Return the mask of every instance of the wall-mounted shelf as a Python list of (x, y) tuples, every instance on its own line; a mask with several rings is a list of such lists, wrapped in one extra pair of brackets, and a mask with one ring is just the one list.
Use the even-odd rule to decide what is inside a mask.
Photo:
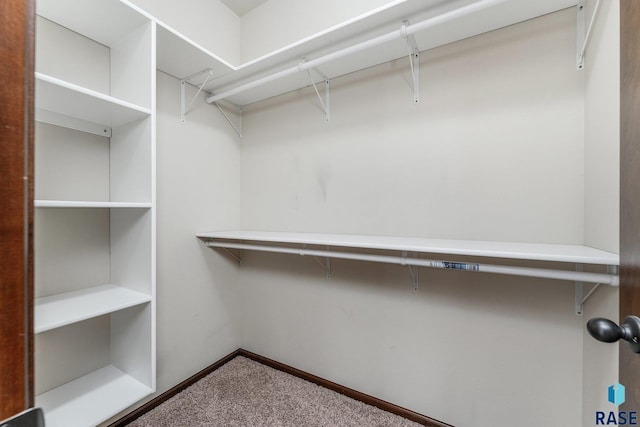
[(148, 117), (152, 112), (148, 109), (98, 92), (40, 73), (36, 73), (36, 108), (47, 111), (52, 111), (56, 113), (107, 127), (116, 127)]
[(204, 70), (211, 69), (215, 76), (221, 76), (236, 70), (233, 66), (221, 58), (162, 22), (158, 22), (157, 41), (158, 48), (157, 53), (157, 63), (158, 69), (181, 79)]
[[(390, 3), (371, 12), (356, 17), (240, 65), (231, 64), (159, 21), (158, 42), (158, 69), (181, 79), (210, 68), (214, 73), (214, 78), (204, 86), (204, 91), (216, 94), (296, 66), (305, 58), (309, 61), (401, 28), (405, 19), (411, 24), (434, 17), (453, 10), (479, 2), (478, 0), (462, 0), (445, 2), (438, 0), (407, 0)], [(534, 2), (523, 0), (489, 0), (490, 6), (484, 9), (414, 34), (418, 50), (423, 51), (577, 5), (577, 0), (542, 0)], [(352, 54), (330, 63), (323, 64), (321, 68), (322, 76), (317, 75), (318, 82), (340, 76), (409, 55), (405, 40), (398, 39), (387, 42), (372, 49)], [(242, 106), (310, 85), (307, 73), (300, 72), (225, 98), (229, 102)], [(127, 0), (123, 0), (125, 4), (139, 10)]]
[(120, 202), (92, 201), (71, 201), (49, 200), (35, 200), (35, 207), (38, 208), (138, 208), (147, 209), (152, 207), (151, 203)]
[(71, 427), (81, 427), (98, 425), (106, 418), (115, 415), (137, 401), (152, 393), (151, 389), (111, 364), (103, 368), (37, 396), (35, 406), (42, 407), (46, 414), (46, 421), (47, 425)]
[[(619, 265), (619, 255), (584, 246), (572, 245), (432, 239), (378, 236), (246, 231), (198, 232), (197, 237), (205, 241), (208, 247), (217, 248), (261, 251), (388, 263), (410, 266), (473, 271), (595, 283), (602, 283), (614, 286), (618, 285), (618, 276), (610, 273), (595, 273), (561, 269), (504, 266), (467, 262), (433, 260), (407, 254), (423, 254), (491, 258), (498, 258), (527, 261), (543, 261), (584, 265), (596, 265), (607, 266), (612, 269)], [(373, 251), (389, 251), (400, 254), (393, 255), (369, 253)]]
[(309, 245), (387, 250), (453, 255), (471, 256), (574, 263), (608, 265), (619, 265), (619, 255), (584, 246), (574, 245), (500, 242), (488, 241), (459, 240), (380, 236), (309, 233), (301, 233), (246, 231), (236, 231), (205, 232), (196, 234), (198, 238), (216, 240), (232, 240)]
[(111, 313), (151, 301), (152, 296), (113, 285), (105, 285), (36, 299), (34, 309), (35, 324), (34, 328), (36, 334), (99, 316)]

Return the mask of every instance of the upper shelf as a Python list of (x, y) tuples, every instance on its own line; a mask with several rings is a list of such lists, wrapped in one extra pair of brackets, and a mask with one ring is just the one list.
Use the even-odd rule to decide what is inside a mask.
[(305, 233), (246, 231), (221, 231), (213, 232), (197, 233), (197, 237), (207, 240), (232, 240), (283, 244), (309, 245), (328, 246), (334, 248), (352, 248), (384, 250), (467, 256), (499, 258), (539, 261), (546, 261), (615, 266), (619, 265), (619, 255), (584, 246), (576, 245), (521, 243), (436, 239), (380, 236)]
[(107, 127), (117, 127), (147, 117), (151, 114), (151, 110), (65, 81), (40, 73), (36, 73), (36, 97), (35, 102), (36, 108), (53, 112)]
[[(213, 94), (220, 93), (240, 85), (297, 65), (304, 59), (309, 61), (381, 35), (400, 29), (404, 21), (414, 24), (475, 3), (489, 2), (487, 7), (454, 20), (437, 25), (414, 34), (419, 51), (423, 51), (577, 5), (577, 0), (461, 0), (453, 1), (431, 0), (406, 0), (397, 1), (319, 32), (275, 51), (237, 66), (229, 63), (164, 24), (158, 21), (158, 48), (157, 65), (159, 69), (181, 79), (207, 69), (213, 70), (214, 78), (205, 85), (204, 90)], [(313, 76), (317, 81), (342, 75), (407, 56), (408, 50), (405, 40), (399, 38), (378, 46), (323, 65)], [(227, 97), (228, 101), (238, 105), (245, 105), (310, 85), (309, 77), (303, 71), (259, 87)]]
[(118, 0), (37, 0), (36, 5), (36, 13), (41, 16), (109, 47), (113, 46), (135, 30), (150, 20)]

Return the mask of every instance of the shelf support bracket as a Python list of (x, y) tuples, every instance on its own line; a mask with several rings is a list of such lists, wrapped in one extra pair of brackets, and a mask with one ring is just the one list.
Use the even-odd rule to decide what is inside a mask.
[(419, 267), (416, 265), (407, 264), (406, 262), (407, 258), (407, 252), (403, 251), (402, 254), (402, 264), (407, 266), (409, 270), (414, 288), (417, 291), (419, 288)]
[[(584, 282), (576, 282), (575, 300), (576, 304), (576, 315), (582, 316), (584, 312), (584, 305), (589, 298), (594, 294), (601, 285), (601, 283), (594, 284), (592, 288), (584, 295)], [(607, 273), (613, 275), (618, 275), (618, 266), (609, 265), (607, 268)], [(579, 263), (576, 267), (576, 271), (583, 271), (582, 265)]]
[(409, 266), (408, 265), (415, 291), (419, 290), (419, 267), (415, 266)]
[(242, 260), (241, 256), (236, 255), (230, 251), (226, 249), (225, 248), (225, 252), (228, 254), (238, 262), (238, 264), (241, 264)]
[[(325, 85), (325, 100), (323, 100), (320, 94), (316, 84), (309, 70), (305, 69), (308, 76), (318, 98), (322, 108), (325, 113), (325, 118), (326, 122), (330, 122), (330, 81), (326, 76), (322, 75), (324, 79)], [(303, 61), (301, 64), (305, 62)]]
[[(190, 109), (200, 93), (201, 93), (204, 87), (213, 76), (213, 70), (207, 69), (189, 76), (181, 80), (181, 123), (186, 123), (186, 115), (188, 114), (188, 110)], [(190, 81), (199, 76), (204, 75), (202, 74), (206, 74), (206, 78), (202, 84), (198, 88), (197, 92), (187, 107), (186, 103), (186, 87), (187, 83), (192, 84)]]
[(232, 120), (216, 100), (213, 103), (218, 109), (227, 121), (233, 128), (238, 135), (240, 140), (244, 139), (243, 138), (242, 129), (242, 122), (243, 108), (239, 106), (238, 108), (239, 114), (239, 121), (238, 125), (234, 124), (233, 120)]
[[(239, 250), (240, 254), (241, 255), (237, 255), (232, 252), (227, 248), (223, 247), (221, 247), (226, 253), (238, 262), (238, 264), (241, 264), (242, 260), (242, 249)], [(214, 248), (218, 248), (219, 247), (213, 245), (211, 241), (205, 241), (205, 246), (212, 249)]]
[[(584, 283), (581, 281), (575, 281), (575, 313), (578, 317), (583, 315), (583, 306), (586, 299), (584, 297)], [(576, 264), (575, 268), (577, 272), (583, 272), (583, 264)], [(596, 284), (593, 289), (597, 288), (600, 284)]]
[(601, 0), (597, 0), (595, 5), (593, 14), (589, 22), (588, 28), (586, 25), (586, 6), (587, 0), (580, 0), (577, 5), (577, 40), (576, 47), (577, 51), (576, 58), (576, 66), (577, 70), (583, 70), (585, 66), (585, 55), (595, 22), (597, 18), (601, 2)]
[[(189, 76), (181, 80), (181, 123), (186, 123), (186, 116), (193, 104), (204, 88), (204, 87), (214, 75), (213, 70), (207, 69)], [(242, 107), (238, 107), (239, 111), (239, 123), (237, 126), (231, 119), (218, 102), (213, 102), (238, 135), (241, 141), (242, 139)], [(190, 105), (186, 105), (186, 85), (189, 84), (194, 85), (190, 82), (196, 78), (201, 76), (206, 75), (204, 82), (198, 86), (198, 89), (195, 95), (189, 104)]]
[(324, 270), (325, 270), (327, 279), (331, 279), (331, 258), (326, 256), (324, 264), (317, 256), (313, 256), (313, 257)]
[(420, 94), (419, 75), (420, 70), (419, 65), (420, 54), (415, 37), (412, 33), (411, 35), (406, 34), (406, 29), (409, 25), (409, 21), (403, 21), (403, 25), (401, 28), (402, 37), (404, 38), (407, 44), (409, 51), (409, 60), (411, 69), (413, 86), (414, 96), (414, 103), (419, 103)]

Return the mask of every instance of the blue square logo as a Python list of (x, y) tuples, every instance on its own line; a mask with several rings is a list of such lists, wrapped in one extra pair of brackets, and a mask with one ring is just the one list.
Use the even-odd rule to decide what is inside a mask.
[(622, 405), (625, 401), (625, 387), (619, 383), (614, 384), (608, 387), (608, 401), (613, 404), (617, 406)]

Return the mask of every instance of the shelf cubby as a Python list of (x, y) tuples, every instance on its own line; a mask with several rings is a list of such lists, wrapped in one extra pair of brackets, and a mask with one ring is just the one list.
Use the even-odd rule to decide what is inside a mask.
[(91, 318), (108, 314), (137, 305), (147, 303), (152, 300), (150, 295), (113, 285), (104, 285), (40, 298), (35, 300), (34, 310), (36, 334)]
[(47, 426), (83, 427), (97, 425), (105, 419), (127, 408), (131, 403), (139, 400), (152, 393), (152, 389), (114, 366), (110, 365), (74, 380), (42, 394), (36, 397), (36, 405), (44, 409)]
[(151, 113), (149, 109), (74, 84), (45, 74), (36, 73), (36, 108), (47, 111), (52, 111), (56, 113), (108, 127), (116, 127), (148, 117)]

